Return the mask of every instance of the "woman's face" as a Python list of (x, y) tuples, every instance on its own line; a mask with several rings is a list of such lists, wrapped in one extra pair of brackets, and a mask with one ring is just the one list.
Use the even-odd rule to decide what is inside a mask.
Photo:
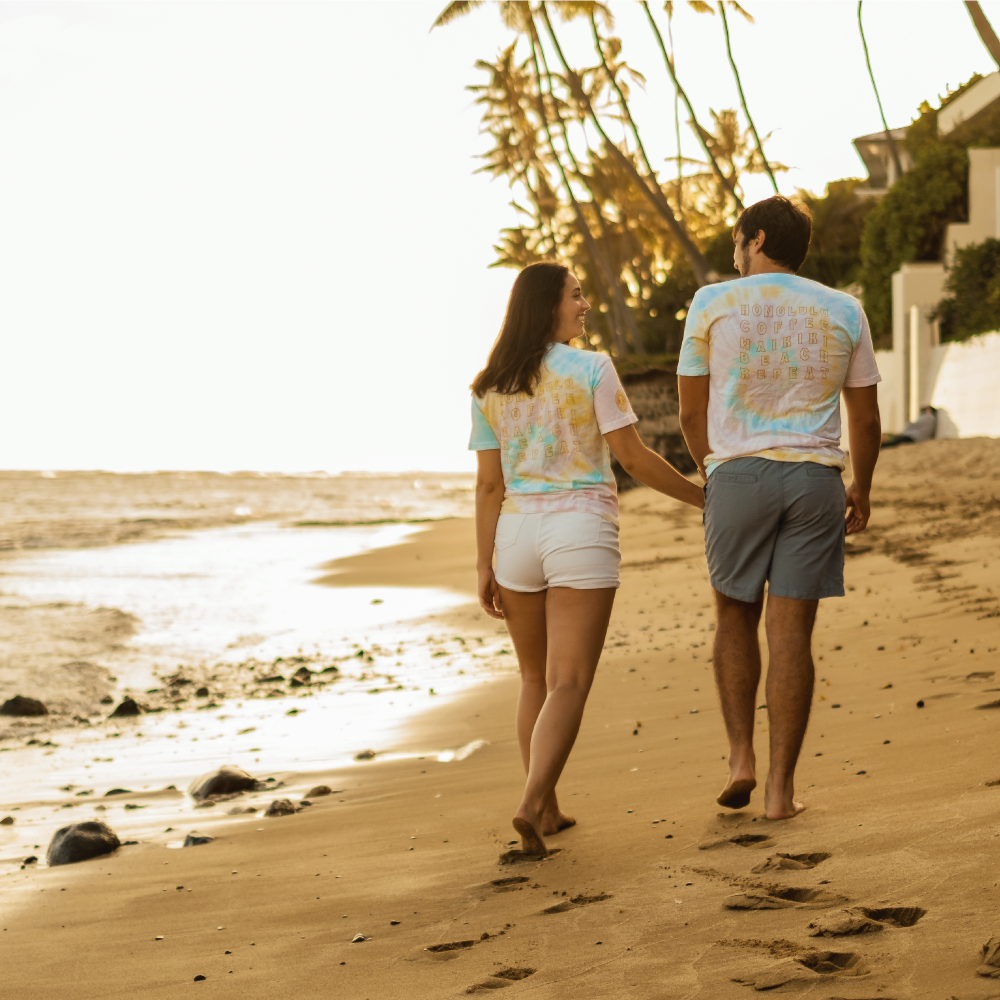
[(552, 339), (555, 343), (565, 343), (585, 334), (585, 317), (591, 306), (583, 296), (579, 282), (572, 274), (568, 274), (566, 280), (561, 301), (556, 310), (556, 321)]

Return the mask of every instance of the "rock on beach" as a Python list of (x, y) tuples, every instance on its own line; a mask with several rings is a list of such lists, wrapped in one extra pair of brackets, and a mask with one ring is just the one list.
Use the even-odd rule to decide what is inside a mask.
[(113, 852), (122, 845), (117, 835), (104, 821), (91, 820), (72, 824), (60, 829), (54, 834), (47, 851), (47, 864), (51, 866), (74, 863)]
[(215, 838), (208, 836), (204, 836), (193, 833), (189, 833), (186, 837), (183, 843), (183, 847), (199, 846), (213, 842)]
[(263, 787), (251, 774), (234, 765), (224, 765), (204, 775), (194, 781), (188, 790), (192, 798), (199, 801), (214, 797), (230, 795)]
[(131, 697), (126, 697), (114, 710), (108, 718), (133, 717), (138, 716), (144, 713), (145, 709)]
[(0, 707), (0, 715), (22, 717), (44, 716), (49, 714), (48, 709), (41, 701), (20, 695), (6, 700)]
[(289, 799), (280, 799), (272, 801), (263, 815), (268, 816), (280, 816), (293, 814), (297, 811), (295, 806)]

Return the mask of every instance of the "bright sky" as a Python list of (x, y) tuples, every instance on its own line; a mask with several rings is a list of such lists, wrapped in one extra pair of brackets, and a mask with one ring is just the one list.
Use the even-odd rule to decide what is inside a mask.
[[(479, 80), (474, 60), (493, 57), (509, 38), (492, 4), (443, 29), (427, 31), (446, 0), (323, 2), (6, 2), (0, 5), (0, 262), (0, 468), (345, 470), (468, 469), (468, 389), (498, 329), (514, 272), (487, 268), (498, 231), (514, 219), (505, 185), (472, 173), (484, 144), (466, 85)], [(757, 24), (730, 16), (733, 44), (752, 112), (774, 158), (795, 168), (780, 180), (784, 193), (864, 172), (849, 141), (881, 128), (856, 28), (856, 3), (839, 0), (745, 0)], [(919, 103), (994, 67), (960, 2), (869, 1), (864, 6), (867, 38), (890, 126), (907, 125)], [(700, 115), (738, 103), (717, 19), (680, 6), (675, 19), (678, 71)], [(611, 2), (629, 61), (648, 77), (647, 93), (635, 93), (635, 110), (652, 154), (671, 156), (673, 95), (637, 3)], [(584, 62), (593, 59), (579, 27), (565, 28), (567, 47)], [(982, 7), (1000, 30), (1000, 1)], [(750, 200), (768, 193), (755, 177)], [(684, 152), (698, 155), (688, 130)]]

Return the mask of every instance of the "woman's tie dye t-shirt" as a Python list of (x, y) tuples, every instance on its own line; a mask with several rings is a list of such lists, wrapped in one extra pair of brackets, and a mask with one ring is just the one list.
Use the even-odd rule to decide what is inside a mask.
[(844, 469), (841, 441), (840, 388), (863, 387), (880, 382), (867, 317), (854, 297), (792, 274), (767, 273), (699, 288), (688, 312), (677, 372), (684, 376), (709, 376), (708, 438), (711, 451), (704, 462), (709, 475), (721, 462), (742, 457), (758, 457), (787, 462), (809, 461)]
[(580, 350), (554, 343), (545, 354), (534, 395), (520, 394), (506, 395), (490, 390), (482, 398), (472, 395), (472, 429), (469, 450), (500, 449), (505, 488), (502, 513), (539, 513), (579, 511), (599, 514), (617, 525), (618, 506), (616, 484), (610, 465), (609, 451), (603, 435), (637, 421), (610, 358), (600, 353)]

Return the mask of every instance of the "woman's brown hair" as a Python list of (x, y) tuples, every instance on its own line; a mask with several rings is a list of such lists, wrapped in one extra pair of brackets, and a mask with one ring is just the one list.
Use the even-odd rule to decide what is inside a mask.
[(539, 376), (542, 361), (550, 342), (556, 320), (556, 311), (561, 302), (569, 271), (567, 267), (559, 263), (545, 261), (530, 264), (520, 272), (513, 284), (501, 330), (491, 349), (486, 365), (472, 383), (471, 388), (479, 398), (493, 388), (501, 394), (525, 393), (532, 396)]

